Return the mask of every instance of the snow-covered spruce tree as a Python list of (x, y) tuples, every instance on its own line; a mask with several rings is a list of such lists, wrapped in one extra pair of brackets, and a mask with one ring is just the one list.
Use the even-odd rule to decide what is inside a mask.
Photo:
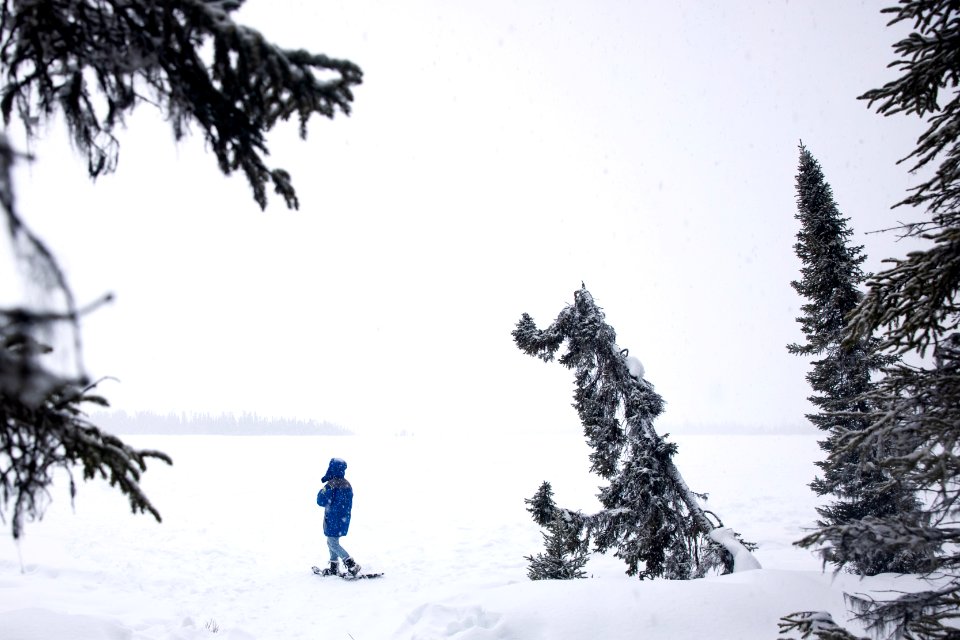
[[(812, 424), (827, 434), (819, 443), (827, 458), (817, 463), (823, 473), (809, 485), (818, 496), (835, 496), (834, 502), (817, 508), (820, 518), (817, 526), (826, 527), (872, 517), (897, 516), (916, 523), (920, 518), (920, 504), (909, 487), (876, 465), (875, 460), (864, 456), (875, 452), (844, 449), (841, 444), (847, 433), (862, 431), (867, 427), (873, 407), (866, 397), (873, 386), (872, 375), (898, 359), (881, 351), (879, 339), (869, 335), (855, 340), (845, 340), (846, 319), (863, 297), (859, 287), (866, 278), (860, 266), (865, 259), (861, 246), (850, 245), (851, 230), (847, 218), (842, 217), (818, 162), (801, 143), (799, 167), (796, 178), (797, 218), (801, 224), (794, 250), (802, 262), (801, 279), (790, 284), (806, 300), (798, 319), (806, 339), (805, 343), (788, 345), (789, 352), (806, 357), (817, 357), (807, 378), (814, 393), (809, 399), (819, 412), (807, 415)], [(823, 550), (824, 561), (840, 567), (847, 566), (864, 576), (886, 572), (911, 572), (920, 568), (926, 554), (893, 552), (888, 549), (860, 549), (849, 555), (843, 552), (854, 550), (829, 547)]]
[[(914, 171), (927, 170), (925, 179), (900, 204), (926, 208), (927, 217), (901, 228), (903, 234), (924, 240), (928, 247), (889, 261), (890, 266), (868, 279), (866, 294), (851, 319), (848, 340), (855, 341), (879, 332), (889, 352), (916, 356), (921, 365), (896, 364), (889, 368), (869, 399), (878, 409), (866, 430), (851, 433), (842, 443), (843, 449), (861, 453), (891, 475), (918, 488), (930, 519), (920, 523), (905, 522), (897, 517), (873, 518), (822, 528), (805, 539), (807, 545), (829, 546), (844, 554), (855, 553), (858, 547), (881, 547), (894, 553), (940, 547), (927, 572), (928, 589), (885, 600), (851, 599), (861, 619), (873, 630), (903, 638), (960, 639), (960, 418), (960, 257), (960, 46), (960, 3), (944, 0), (903, 0), (883, 11), (894, 16), (890, 24), (911, 23), (914, 31), (893, 45), (898, 58), (890, 66), (902, 72), (898, 78), (861, 96), (882, 114), (913, 114), (925, 119), (928, 127), (906, 159)], [(915, 445), (906, 453), (904, 445)]]
[(546, 552), (524, 558), (529, 561), (528, 575), (531, 580), (552, 579), (576, 579), (585, 577), (584, 567), (588, 559), (589, 543), (582, 535), (583, 520), (579, 517), (573, 518), (563, 510), (556, 508), (550, 483), (545, 481), (532, 499), (524, 500), (528, 505), (527, 509), (537, 523), (546, 528), (543, 534)]
[[(690, 490), (671, 459), (678, 448), (655, 432), (652, 421), (663, 411), (664, 401), (644, 378), (641, 363), (616, 345), (616, 335), (585, 286), (574, 293), (574, 303), (566, 307), (546, 330), (539, 330), (530, 316), (524, 313), (512, 334), (519, 349), (548, 362), (554, 359), (562, 344), (568, 349), (557, 361), (575, 372), (575, 404), (590, 448), (591, 470), (609, 482), (599, 494), (603, 510), (591, 516), (556, 507), (571, 527), (564, 532), (579, 535), (585, 546), (591, 538), (599, 552), (615, 549), (615, 555), (626, 562), (628, 575), (688, 579), (703, 576), (713, 570), (728, 571), (759, 566), (733, 533), (712, 522), (699, 502), (707, 497)], [(549, 508), (533, 514), (540, 525)]]
[[(562, 510), (557, 510), (552, 521), (547, 524), (547, 529), (543, 534), (545, 551), (534, 556), (525, 556), (529, 563), (528, 576), (531, 580), (554, 579), (577, 579), (587, 577), (583, 569), (588, 559), (588, 546), (577, 537), (577, 525), (565, 518)], [(571, 547), (571, 540), (576, 543)]]
[[(338, 112), (349, 113), (353, 86), (361, 83), (362, 73), (354, 63), (304, 51), (278, 48), (256, 31), (236, 23), (232, 16), (243, 0), (46, 0), (39, 2), (0, 0), (0, 110), (6, 123), (16, 118), (31, 137), (61, 113), (74, 144), (87, 158), (89, 175), (94, 178), (116, 168), (119, 146), (115, 131), (134, 108), (144, 103), (158, 108), (179, 140), (192, 125), (200, 128), (223, 173), (244, 172), (256, 202), (265, 208), (269, 185), (294, 209), (299, 203), (287, 171), (266, 166), (266, 133), (279, 122), (296, 116), (302, 138), (313, 113), (332, 118)], [(160, 452), (136, 450), (88, 422), (80, 408), (86, 403), (107, 404), (95, 394), (80, 359), (79, 317), (97, 305), (80, 308), (54, 255), (15, 210), (10, 168), (18, 155), (0, 134), (0, 215), (30, 299), (40, 299), (42, 306), (0, 308), (0, 519), (9, 520), (15, 538), (21, 536), (24, 521), (41, 517), (55, 470), (82, 466), (84, 479), (102, 476), (128, 497), (132, 510), (160, 516), (140, 489), (139, 480), (148, 459), (170, 460)], [(43, 357), (47, 342), (74, 357), (72, 363), (55, 372)]]

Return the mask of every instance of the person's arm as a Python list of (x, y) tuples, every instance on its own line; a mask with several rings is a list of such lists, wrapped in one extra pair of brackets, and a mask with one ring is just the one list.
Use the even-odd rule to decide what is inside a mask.
[(328, 486), (324, 484), (324, 487), (318, 492), (317, 499), (317, 504), (322, 507), (326, 507), (329, 503), (330, 498), (330, 494), (328, 491)]

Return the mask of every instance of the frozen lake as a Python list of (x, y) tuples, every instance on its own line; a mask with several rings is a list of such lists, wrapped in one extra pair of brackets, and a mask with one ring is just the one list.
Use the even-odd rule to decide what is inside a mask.
[[(658, 581), (641, 583), (624, 575), (624, 564), (612, 557), (593, 557), (586, 569), (594, 579), (567, 583), (532, 583), (526, 578), (526, 556), (542, 550), (542, 540), (523, 503), (545, 479), (552, 483), (558, 505), (593, 510), (600, 479), (588, 472), (587, 447), (581, 436), (526, 436), (518, 437), (298, 437), (136, 436), (130, 442), (170, 453), (175, 466), (151, 465), (142, 482), (165, 522), (130, 514), (124, 498), (101, 482), (81, 483), (74, 514), (65, 481), (53, 489), (54, 501), (42, 522), (28, 525), (19, 549), (7, 536), (0, 546), (0, 625), (4, 640), (36, 640), (69, 628), (72, 638), (206, 638), (215, 627), (224, 638), (497, 638), (545, 635), (562, 615), (536, 620), (509, 611), (552, 610), (545, 603), (591, 602), (613, 606), (623, 597), (637, 605), (638, 588), (651, 607), (661, 597), (676, 601), (674, 590), (722, 589), (747, 580), (757, 593), (783, 587), (773, 611), (762, 611), (762, 629), (743, 628), (742, 638), (774, 636), (778, 617), (805, 606), (803, 589), (794, 599), (795, 580), (810, 582), (814, 601), (842, 607), (842, 595), (811, 554), (791, 545), (815, 519), (815, 497), (807, 487), (820, 454), (815, 435), (678, 435), (677, 465), (693, 490), (710, 493), (708, 507), (749, 540), (757, 542), (763, 571), (680, 584)], [(314, 502), (330, 457), (345, 458), (355, 497), (351, 531), (341, 542), (366, 569), (386, 572), (382, 580), (359, 583), (313, 577), (309, 566), (326, 562), (321, 510)], [(682, 630), (667, 625), (657, 637), (685, 637)], [(614, 624), (606, 637), (619, 637)]]

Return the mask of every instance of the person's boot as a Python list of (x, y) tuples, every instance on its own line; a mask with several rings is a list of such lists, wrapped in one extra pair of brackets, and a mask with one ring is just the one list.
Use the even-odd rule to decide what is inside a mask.
[(360, 565), (355, 562), (352, 558), (347, 558), (343, 560), (347, 570), (351, 576), (356, 576), (360, 573), (361, 569)]
[(329, 562), (329, 567), (324, 569), (321, 574), (323, 576), (335, 576), (339, 575), (339, 565), (338, 561), (334, 560)]

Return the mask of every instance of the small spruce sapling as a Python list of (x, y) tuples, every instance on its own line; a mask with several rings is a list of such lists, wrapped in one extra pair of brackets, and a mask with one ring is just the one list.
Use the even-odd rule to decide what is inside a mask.
[(553, 491), (549, 482), (544, 482), (532, 499), (524, 500), (529, 505), (527, 509), (538, 524), (547, 530), (543, 533), (545, 552), (524, 558), (529, 561), (528, 575), (531, 580), (554, 579), (578, 579), (587, 576), (583, 570), (588, 558), (589, 539), (582, 535), (582, 518), (563, 509), (557, 508), (553, 500)]

